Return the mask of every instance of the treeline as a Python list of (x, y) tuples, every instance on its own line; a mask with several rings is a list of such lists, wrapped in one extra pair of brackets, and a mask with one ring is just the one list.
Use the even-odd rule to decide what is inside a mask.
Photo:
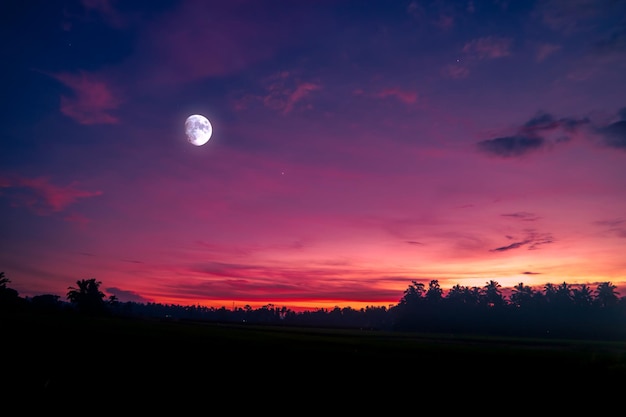
[(256, 308), (246, 306), (229, 309), (225, 307), (183, 306), (174, 304), (119, 302), (115, 296), (106, 297), (99, 289), (101, 282), (92, 278), (78, 281), (76, 286), (69, 286), (65, 301), (60, 296), (47, 294), (24, 298), (7, 285), (11, 281), (0, 271), (0, 309), (69, 314), (110, 315), (121, 317), (167, 320), (186, 320), (234, 323), (351, 328), (394, 331), (511, 336), (612, 340), (626, 340), (626, 297), (620, 297), (616, 286), (609, 282), (599, 283), (594, 289), (587, 284), (576, 285), (547, 283), (540, 290), (520, 283), (512, 288), (509, 296), (503, 295), (501, 286), (495, 281), (488, 281), (484, 287), (456, 285), (446, 292), (440, 286), (437, 280), (433, 280), (427, 285), (413, 280), (397, 304), (386, 307), (374, 306), (357, 309), (349, 307), (311, 310), (298, 312), (271, 304)]

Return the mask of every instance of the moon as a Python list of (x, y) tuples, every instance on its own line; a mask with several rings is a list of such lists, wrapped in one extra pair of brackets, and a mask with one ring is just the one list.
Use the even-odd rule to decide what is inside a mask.
[(188, 141), (195, 146), (201, 146), (208, 142), (212, 134), (212, 125), (206, 117), (198, 114), (195, 114), (188, 117), (185, 122), (185, 131)]

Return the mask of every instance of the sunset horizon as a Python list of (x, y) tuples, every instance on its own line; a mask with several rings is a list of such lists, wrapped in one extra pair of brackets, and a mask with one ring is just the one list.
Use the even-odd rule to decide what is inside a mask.
[[(452, 286), (481, 287), (494, 280), (505, 294), (520, 283), (540, 290), (547, 283), (590, 286), (610, 281), (626, 297), (626, 46), (624, 2), (539, 0), (524, 2), (488, 1), (252, 1), (163, 0), (146, 5), (137, 2), (72, 0), (32, 4), (12, 2), (2, 20), (3, 46), (9, 59), (4, 66), (3, 122), (0, 127), (0, 269), (23, 298), (52, 293), (62, 298), (78, 280), (96, 278), (102, 291), (122, 302), (156, 303), (225, 308), (261, 307), (270, 304), (296, 310), (379, 307), (397, 304), (410, 284), (437, 281), (446, 293)], [(192, 114), (197, 126), (185, 123)]]

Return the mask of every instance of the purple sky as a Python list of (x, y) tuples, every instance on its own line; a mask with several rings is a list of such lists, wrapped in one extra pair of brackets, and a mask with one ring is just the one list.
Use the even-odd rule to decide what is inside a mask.
[[(626, 296), (626, 2), (606, 0), (484, 1), (241, 0), (233, 1), (26, 1), (3, 5), (1, 33), (4, 54), (0, 159), (0, 268), (20, 295), (58, 294), (64, 299), (67, 289), (81, 279), (97, 278), (104, 293), (129, 301), (218, 306), (359, 307), (396, 304), (412, 281), (438, 280), (444, 290), (456, 285), (481, 287), (493, 279), (501, 285), (588, 284), (610, 281)], [(185, 137), (184, 119), (194, 113), (205, 115), (213, 125), (213, 137), (204, 146), (192, 146)]]

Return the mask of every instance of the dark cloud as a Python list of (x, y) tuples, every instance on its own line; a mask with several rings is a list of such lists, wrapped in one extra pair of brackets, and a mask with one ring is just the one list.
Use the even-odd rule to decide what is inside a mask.
[(416, 241), (407, 241), (408, 244), (418, 246), (424, 245), (424, 243)]
[(548, 145), (548, 141), (544, 135), (557, 131), (564, 133), (554, 141), (558, 143), (570, 141), (570, 135), (578, 130), (582, 126), (589, 124), (588, 118), (579, 119), (566, 117), (558, 119), (546, 112), (538, 112), (535, 116), (516, 129), (516, 133), (510, 136), (484, 140), (477, 143), (478, 149), (486, 153), (502, 157), (518, 157)]
[[(599, 132), (605, 140), (606, 145), (615, 148), (626, 150), (626, 120), (621, 120), (605, 127), (600, 129)], [(621, 112), (624, 112), (623, 108)]]
[(485, 140), (478, 142), (477, 146), (480, 151), (490, 154), (503, 157), (514, 157), (521, 156), (544, 146), (544, 139), (540, 137), (533, 137), (517, 135), (518, 136), (511, 136)]
[(528, 243), (527, 239), (526, 241), (516, 242), (506, 246), (500, 247), (493, 249), (489, 250), (492, 252), (502, 252), (510, 250), (519, 248)]
[(620, 238), (626, 238), (626, 228), (616, 228), (610, 231), (614, 233), (614, 234)]
[[(535, 250), (539, 248), (539, 246), (546, 244), (553, 243), (554, 239), (550, 233), (539, 233), (533, 230), (526, 230), (527, 235), (525, 239), (518, 241), (508, 245), (495, 248), (490, 250), (490, 252), (504, 252), (509, 250), (516, 249), (526, 246), (527, 250)], [(510, 235), (506, 237), (510, 239)]]
[(619, 218), (617, 219), (616, 219), (596, 221), (595, 224), (602, 226), (607, 226), (612, 228), (614, 227), (618, 227), (626, 223), (626, 220)]
[(514, 212), (516, 213), (511, 213), (503, 214), (500, 216), (507, 217), (518, 219), (524, 221), (535, 221), (539, 219), (539, 217), (532, 213), (526, 212)]
[(626, 220), (620, 218), (616, 218), (618, 219), (604, 220), (593, 222), (597, 225), (607, 229), (607, 231), (616, 235), (622, 238), (626, 238)]
[(528, 121), (520, 128), (520, 132), (523, 132), (527, 134), (537, 134), (542, 131), (550, 131), (558, 129), (562, 129), (566, 132), (571, 133), (581, 126), (588, 124), (590, 122), (588, 118), (577, 119), (568, 117), (557, 119), (549, 113), (543, 112), (538, 112), (535, 116)]
[(623, 53), (626, 49), (626, 29), (621, 29), (612, 33), (609, 37), (596, 42), (593, 46), (594, 51), (599, 54), (606, 54)]
[(527, 275), (537, 275), (541, 274), (537, 272), (524, 271), (526, 272), (522, 272), (522, 274)]
[(575, 132), (578, 128), (589, 124), (590, 120), (587, 118), (578, 119), (570, 118), (561, 118), (558, 122), (558, 127), (560, 127), (567, 132)]
[(536, 116), (532, 118), (523, 125), (523, 127), (529, 129), (533, 130), (538, 129), (544, 129), (548, 128), (549, 129), (554, 128), (557, 122), (552, 115), (548, 113), (540, 112)]
[(122, 259), (123, 262), (125, 262), (139, 264), (143, 264), (144, 262), (136, 260), (126, 259)]
[(528, 234), (528, 250), (534, 250), (538, 249), (541, 245), (553, 243), (555, 238), (549, 233), (539, 233), (532, 230), (527, 230)]
[(122, 302), (126, 302), (147, 303), (152, 301), (134, 292), (120, 289), (116, 287), (109, 287), (104, 290), (109, 294), (114, 295), (118, 301)]

